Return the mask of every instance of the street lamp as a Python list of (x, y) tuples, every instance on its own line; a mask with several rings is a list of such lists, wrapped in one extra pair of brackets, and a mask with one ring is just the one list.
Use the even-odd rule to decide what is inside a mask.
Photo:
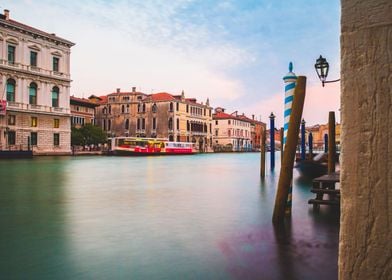
[(316, 60), (315, 69), (320, 80), (321, 80), (323, 88), (325, 83), (330, 83), (340, 81), (340, 79), (328, 81), (326, 79), (328, 75), (329, 68), (329, 64), (326, 59), (327, 58), (323, 58), (320, 54), (320, 57)]

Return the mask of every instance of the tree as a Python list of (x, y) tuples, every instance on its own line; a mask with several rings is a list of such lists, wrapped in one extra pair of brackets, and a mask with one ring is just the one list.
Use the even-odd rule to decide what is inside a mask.
[(105, 132), (99, 127), (91, 124), (86, 124), (80, 129), (85, 140), (85, 144), (90, 145), (94, 144), (95, 145), (105, 143), (107, 140), (107, 136)]
[(95, 145), (104, 143), (107, 141), (107, 137), (105, 133), (100, 127), (91, 124), (87, 124), (82, 127), (78, 129), (79, 128), (76, 128), (72, 127), (71, 134), (71, 144), (72, 146), (77, 145), (90, 145), (94, 144)]
[(82, 134), (81, 130), (74, 127), (72, 127), (71, 130), (71, 145), (74, 146), (84, 146), (85, 144), (84, 138)]

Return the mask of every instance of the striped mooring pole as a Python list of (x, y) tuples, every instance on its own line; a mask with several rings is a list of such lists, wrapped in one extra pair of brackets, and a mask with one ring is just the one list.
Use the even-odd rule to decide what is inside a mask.
[[(297, 78), (297, 77), (293, 71), (293, 64), (291, 61), (289, 64), (289, 71), (283, 78), (285, 84), (284, 119), (284, 128), (283, 145), (285, 145), (286, 144), (288, 128), (289, 126), (290, 117), (292, 109), (292, 104), (294, 97), (294, 92), (296, 84)], [(285, 213), (287, 214), (291, 214), (292, 202), (292, 181), (290, 184), (288, 198), (286, 204), (286, 208)]]

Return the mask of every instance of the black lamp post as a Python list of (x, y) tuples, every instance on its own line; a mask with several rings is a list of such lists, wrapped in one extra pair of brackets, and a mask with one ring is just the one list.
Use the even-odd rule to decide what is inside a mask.
[(340, 81), (340, 79), (328, 81), (326, 79), (328, 75), (329, 68), (329, 64), (326, 59), (327, 58), (323, 58), (320, 54), (320, 56), (316, 61), (315, 68), (318, 76), (322, 83), (323, 88), (325, 83), (330, 83)]

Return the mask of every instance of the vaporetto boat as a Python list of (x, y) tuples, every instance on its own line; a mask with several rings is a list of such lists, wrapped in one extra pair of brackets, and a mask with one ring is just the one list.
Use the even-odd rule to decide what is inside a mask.
[(182, 142), (168, 141), (167, 139), (157, 138), (150, 138), (128, 137), (115, 137), (111, 139), (111, 150), (114, 155), (133, 156), (161, 155), (185, 155), (194, 154), (196, 151), (193, 143), (189, 142)]

